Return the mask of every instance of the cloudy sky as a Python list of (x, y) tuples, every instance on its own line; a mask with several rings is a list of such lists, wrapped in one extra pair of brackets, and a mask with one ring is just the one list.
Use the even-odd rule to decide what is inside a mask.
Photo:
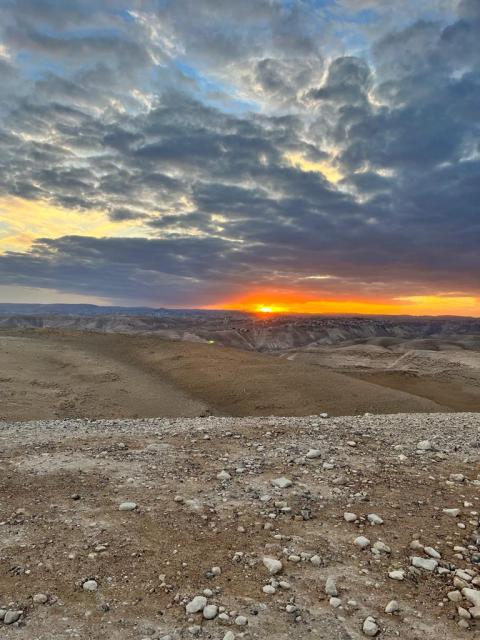
[(249, 307), (262, 304), (285, 310), (480, 314), (480, 1), (474, 0), (182, 0), (1, 0), (0, 13), (0, 301), (62, 301), (180, 306)]

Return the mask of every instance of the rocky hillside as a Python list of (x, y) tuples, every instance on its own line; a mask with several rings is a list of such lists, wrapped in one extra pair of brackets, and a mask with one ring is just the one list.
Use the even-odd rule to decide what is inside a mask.
[(458, 640), (477, 637), (480, 630), (479, 430), (480, 414), (403, 415), (392, 416), (281, 418), (205, 418), (169, 420), (72, 421), (1, 424), (0, 528), (1, 542), (0, 599), (0, 634), (3, 639), (65, 640), (75, 638), (130, 640), (180, 640), (184, 639), (241, 640), (358, 640), (370, 637), (409, 640)]
[(123, 313), (84, 313), (63, 315), (59, 313), (35, 313), (13, 314), (0, 307), (0, 328), (22, 328), (63, 329), (142, 334), (154, 334), (169, 340), (179, 340), (207, 342), (211, 341), (230, 346), (257, 351), (277, 351), (363, 342), (378, 342), (386, 345), (400, 341), (415, 340), (427, 340), (431, 338), (461, 336), (467, 349), (470, 343), (478, 349), (478, 337), (480, 333), (480, 319), (448, 317), (442, 318), (376, 317), (282, 316), (264, 317), (242, 314), (226, 314), (198, 311), (172, 313), (168, 312), (149, 315), (139, 315)]

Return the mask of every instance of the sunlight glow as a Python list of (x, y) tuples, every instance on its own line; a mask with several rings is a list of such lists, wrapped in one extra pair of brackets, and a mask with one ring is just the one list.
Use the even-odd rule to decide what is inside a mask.
[(343, 176), (333, 164), (327, 161), (316, 162), (306, 159), (299, 153), (290, 153), (285, 155), (286, 160), (293, 166), (305, 172), (313, 172), (322, 174), (329, 182), (335, 184), (341, 180)]

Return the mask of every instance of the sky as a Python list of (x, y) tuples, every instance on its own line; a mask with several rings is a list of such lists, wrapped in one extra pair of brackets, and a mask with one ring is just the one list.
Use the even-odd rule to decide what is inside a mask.
[(480, 1), (468, 0), (196, 0), (0, 0), (0, 302), (68, 302), (323, 313), (480, 314)]

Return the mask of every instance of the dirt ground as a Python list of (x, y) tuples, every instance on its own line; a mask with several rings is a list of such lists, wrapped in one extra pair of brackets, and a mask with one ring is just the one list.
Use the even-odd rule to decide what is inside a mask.
[(421, 384), (406, 384), (393, 389), (375, 379), (361, 380), (334, 368), (331, 357), (328, 365), (239, 350), (214, 344), (166, 341), (154, 336), (141, 336), (44, 330), (2, 330), (0, 336), (0, 419), (9, 420), (51, 419), (69, 417), (104, 418), (199, 416), (207, 414), (240, 416), (283, 415), (301, 416), (327, 412), (332, 415), (352, 415), (365, 413), (431, 412), (480, 408), (462, 403), (458, 398), (450, 404), (451, 394), (429, 396)]
[[(199, 638), (222, 640), (229, 629), (237, 640), (361, 640), (363, 623), (367, 616), (375, 618), (381, 640), (457, 640), (477, 637), (478, 625), (472, 618), (462, 630), (456, 604), (447, 597), (462, 574), (479, 585), (479, 414), (432, 414), (343, 418), (217, 418), (96, 422), (70, 421), (0, 424), (0, 610), (23, 612), (13, 625), (0, 624), (1, 640), (66, 640), (72, 638), (126, 640)], [(204, 620), (201, 613), (187, 615), (184, 605), (206, 590), (208, 603), (219, 607), (214, 620)], [(411, 556), (428, 557), (423, 545), (433, 547), (440, 556), (435, 572), (412, 568)], [(265, 555), (282, 561), (281, 574), (271, 577), (262, 562)], [(328, 577), (335, 579), (340, 603), (331, 601), (324, 588)], [(282, 490), (272, 486), (272, 479), (287, 477), (292, 485)], [(393, 616), (383, 611), (390, 600), (397, 600), (399, 609)], [(364, 551), (353, 544), (359, 534), (371, 541)], [(86, 580), (96, 580), (97, 589), (91, 593), (82, 588)], [(431, 449), (418, 452), (416, 443), (429, 438)], [(404, 581), (390, 579), (391, 570), (404, 570)], [(375, 513), (384, 524), (371, 525), (365, 516)], [(390, 551), (374, 552), (372, 545), (381, 540)], [(125, 500), (137, 504), (133, 511), (118, 510)], [(356, 513), (356, 522), (345, 522), (344, 511)], [(262, 586), (274, 583), (275, 594), (267, 595)], [(442, 511), (446, 508), (459, 508), (456, 518)], [(459, 591), (460, 605), (466, 610), (471, 607)], [(312, 447), (319, 452), (311, 459), (305, 456)], [(418, 539), (422, 545), (412, 551), (410, 543)], [(247, 620), (243, 627), (235, 623), (239, 615)], [(464, 474), (464, 479), (452, 481), (451, 474)]]

